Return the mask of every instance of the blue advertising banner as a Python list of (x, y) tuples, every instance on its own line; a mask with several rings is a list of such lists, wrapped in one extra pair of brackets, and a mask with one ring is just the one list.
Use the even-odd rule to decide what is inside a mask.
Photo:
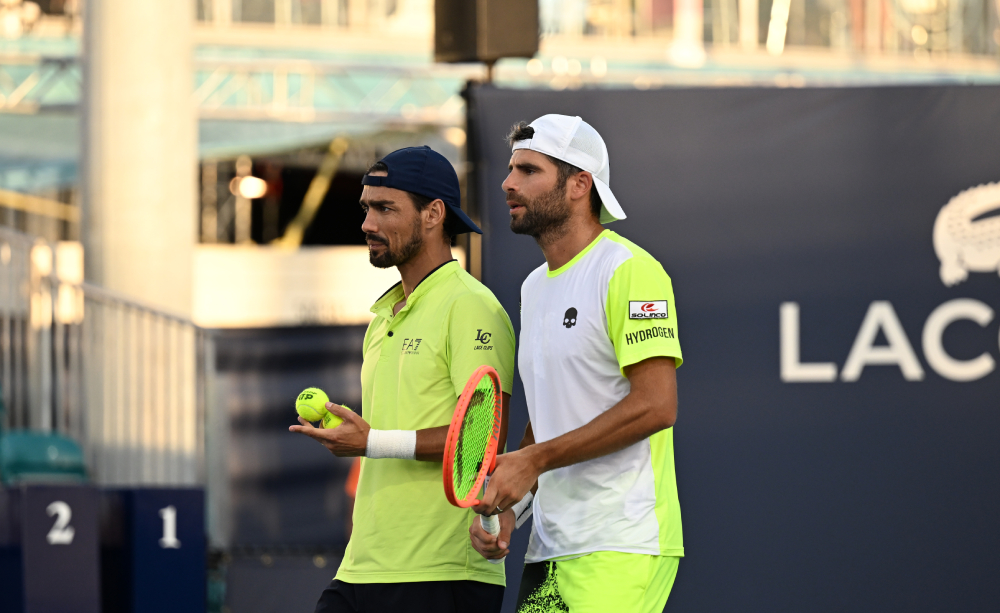
[[(656, 256), (673, 280), (685, 363), (678, 372), (680, 407), (674, 437), (686, 552), (666, 611), (967, 611), (991, 609), (1000, 601), (1000, 543), (997, 430), (1000, 426), (1000, 143), (1000, 89), (993, 87), (901, 87), (821, 89), (728, 89), (525, 91), (480, 86), (468, 90), (475, 201), (484, 220), (483, 277), (518, 325), (519, 284), (544, 259), (531, 237), (513, 235), (501, 186), (510, 156), (504, 137), (513, 123), (549, 113), (580, 115), (603, 135), (611, 155), (611, 187), (629, 218), (608, 226)], [(528, 417), (519, 381), (515, 378), (510, 445), (515, 448)], [(520, 530), (508, 566), (508, 585), (516, 587), (528, 531)], [(516, 589), (508, 589), (504, 611), (511, 611)]]

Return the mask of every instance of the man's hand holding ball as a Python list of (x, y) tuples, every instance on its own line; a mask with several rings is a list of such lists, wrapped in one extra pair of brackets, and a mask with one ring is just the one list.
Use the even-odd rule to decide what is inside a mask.
[[(339, 457), (353, 457), (365, 455), (370, 427), (363, 419), (347, 407), (331, 402), (323, 391), (317, 388), (307, 388), (296, 398), (296, 410), (299, 415), (298, 421), (301, 425), (289, 426), (290, 431), (304, 434), (318, 441), (332, 453)], [(320, 421), (321, 425), (318, 429), (309, 422)]]

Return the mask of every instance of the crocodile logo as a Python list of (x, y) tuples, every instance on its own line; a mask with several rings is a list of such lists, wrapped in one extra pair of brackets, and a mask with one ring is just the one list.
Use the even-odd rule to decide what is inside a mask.
[(967, 279), (969, 272), (1000, 272), (1000, 183), (990, 183), (965, 190), (952, 198), (939, 213), (933, 229), (933, 242), (935, 251), (941, 263), (940, 278), (946, 286), (953, 286)]

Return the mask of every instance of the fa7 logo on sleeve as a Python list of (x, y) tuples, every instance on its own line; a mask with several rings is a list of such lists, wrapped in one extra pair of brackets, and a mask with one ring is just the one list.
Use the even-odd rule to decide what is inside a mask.
[(659, 301), (629, 301), (629, 319), (665, 319), (669, 317), (668, 301), (663, 300)]

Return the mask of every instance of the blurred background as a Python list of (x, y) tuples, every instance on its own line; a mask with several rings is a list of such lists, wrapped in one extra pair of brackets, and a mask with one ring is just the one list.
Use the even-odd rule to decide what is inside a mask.
[[(427, 0), (0, 0), (0, 431), (5, 432), (0, 475), (6, 485), (74, 480), (105, 488), (204, 488), (209, 611), (251, 612), (309, 610), (335, 570), (349, 534), (351, 463), (287, 433), (295, 395), (306, 386), (324, 387), (335, 401), (360, 407), (360, 349), (371, 303), (398, 279), (395, 271), (369, 267), (358, 205), (361, 175), (374, 160), (399, 147), (428, 144), (453, 162), (465, 189), (464, 205), (475, 221), (487, 224), (485, 188), (475, 186), (468, 84), (535, 92), (696, 88), (782, 88), (989, 85), (1000, 83), (1000, 3), (995, 0), (557, 0), (481, 2), (479, 41), (468, 42), (470, 3)], [(482, 238), (464, 235), (453, 245), (456, 256), (474, 276), (484, 277)]]

